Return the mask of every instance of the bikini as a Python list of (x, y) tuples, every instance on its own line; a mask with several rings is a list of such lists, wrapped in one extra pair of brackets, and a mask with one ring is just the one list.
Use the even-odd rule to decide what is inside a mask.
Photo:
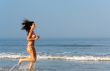
[(32, 50), (33, 46), (29, 45), (28, 45), (26, 49), (28, 51), (32, 51), (33, 49)]

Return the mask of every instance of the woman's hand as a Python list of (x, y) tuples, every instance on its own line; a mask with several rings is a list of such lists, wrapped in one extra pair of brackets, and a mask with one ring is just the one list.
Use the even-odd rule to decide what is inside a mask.
[(41, 36), (37, 36), (39, 40), (40, 37)]
[(41, 36), (36, 36), (35, 40), (38, 40), (40, 37)]

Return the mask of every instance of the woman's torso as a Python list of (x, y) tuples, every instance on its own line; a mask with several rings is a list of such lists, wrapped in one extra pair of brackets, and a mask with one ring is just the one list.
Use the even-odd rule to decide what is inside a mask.
[(34, 46), (34, 40), (28, 40), (28, 42), (27, 46)]
[(28, 42), (27, 46), (32, 46), (33, 48), (36, 36), (34, 32), (33, 33), (31, 36), (31, 38), (34, 38), (34, 40), (27, 40)]

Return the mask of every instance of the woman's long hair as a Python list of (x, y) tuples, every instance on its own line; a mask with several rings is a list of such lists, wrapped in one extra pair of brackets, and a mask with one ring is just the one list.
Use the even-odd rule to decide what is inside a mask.
[(32, 24), (34, 24), (34, 21), (24, 20), (22, 24), (22, 28), (20, 29), (25, 30), (26, 30), (27, 34), (28, 34), (31, 28)]

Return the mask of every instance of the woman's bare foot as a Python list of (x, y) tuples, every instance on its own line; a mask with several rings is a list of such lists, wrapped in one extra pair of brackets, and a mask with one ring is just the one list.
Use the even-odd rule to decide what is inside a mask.
[(18, 65), (19, 63), (21, 66), (22, 60), (23, 59), (19, 59)]
[(19, 60), (18, 64), (21, 64), (22, 63), (22, 59), (28, 58), (26, 57), (21, 57)]

